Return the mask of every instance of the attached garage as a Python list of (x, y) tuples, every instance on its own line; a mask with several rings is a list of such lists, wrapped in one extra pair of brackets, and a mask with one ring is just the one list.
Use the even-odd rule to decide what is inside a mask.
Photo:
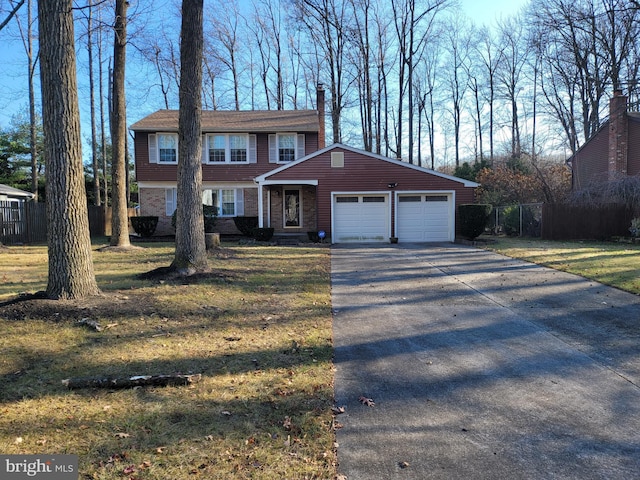
[(292, 185), (306, 185), (316, 190), (309, 192), (309, 199), (304, 204), (304, 219), (312, 218), (316, 223), (303, 226), (307, 231), (324, 231), (326, 240), (335, 243), (366, 243), (411, 242), (455, 242), (457, 205), (475, 202), (476, 183), (394, 159), (339, 144), (335, 144), (255, 178), (258, 188), (258, 214), (260, 226), (280, 225), (277, 215), (280, 210), (272, 208), (272, 198), (278, 200), (277, 192)]
[(399, 193), (397, 197), (397, 224), (396, 231), (400, 242), (430, 242), (453, 241), (455, 237), (454, 223), (455, 211), (453, 194), (445, 192), (437, 192), (435, 193)]
[(338, 194), (333, 196), (333, 242), (338, 243), (361, 242), (388, 242), (390, 235), (390, 224), (389, 195), (379, 193), (355, 194)]

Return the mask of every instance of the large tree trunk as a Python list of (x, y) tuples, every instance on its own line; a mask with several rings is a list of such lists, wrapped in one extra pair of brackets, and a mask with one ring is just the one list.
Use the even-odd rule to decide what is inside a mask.
[(208, 269), (204, 231), (204, 222), (202, 205), (201, 134), (201, 101), (203, 41), (203, 0), (183, 0), (180, 54), (181, 59), (179, 97), (178, 181), (177, 188), (177, 199), (176, 244), (175, 256), (172, 266), (179, 272), (186, 275)]
[(38, 2), (41, 83), (42, 92), (43, 126), (45, 140), (47, 215), (49, 264), (47, 296), (54, 299), (71, 298), (81, 298), (99, 293), (93, 268), (81, 148), (81, 141), (75, 58), (72, 0), (48, 0)]
[(111, 120), (112, 156), (112, 230), (110, 246), (126, 247), (130, 246), (128, 223), (127, 196), (126, 123), (125, 82), (127, 0), (116, 0), (116, 16), (114, 30), (114, 60)]

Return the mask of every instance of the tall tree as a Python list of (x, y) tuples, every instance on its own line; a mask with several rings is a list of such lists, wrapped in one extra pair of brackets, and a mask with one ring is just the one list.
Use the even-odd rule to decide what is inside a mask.
[(394, 17), (400, 56), (400, 63), (398, 73), (398, 113), (396, 147), (396, 154), (398, 158), (402, 158), (403, 128), (404, 121), (403, 110), (406, 95), (407, 106), (408, 132), (408, 157), (409, 163), (413, 163), (414, 142), (413, 137), (413, 124), (415, 116), (413, 86), (413, 81), (415, 66), (420, 60), (421, 53), (426, 42), (430, 39), (431, 31), (437, 12), (447, 4), (449, 0), (428, 0), (424, 6), (416, 0), (391, 0)]
[(93, 21), (93, 0), (89, 0), (87, 6), (87, 49), (89, 76), (90, 102), (91, 139), (92, 159), (91, 163), (94, 183), (93, 185), (94, 199), (94, 205), (101, 206), (101, 193), (100, 168), (98, 154), (98, 145), (96, 117), (95, 92), (94, 69), (93, 63), (94, 59), (93, 46), (94, 42)]
[(341, 125), (347, 97), (346, 62), (347, 47), (348, 43), (347, 33), (351, 28), (351, 23), (346, 5), (338, 0), (294, 0), (297, 18), (306, 28), (312, 42), (320, 49), (321, 57), (317, 63), (322, 65), (325, 73), (329, 77), (330, 103), (330, 113), (332, 124), (332, 143), (342, 143), (342, 134)]
[(511, 140), (511, 158), (520, 158), (522, 148), (519, 106), (519, 96), (524, 88), (523, 81), (523, 70), (529, 63), (530, 44), (524, 33), (522, 20), (517, 17), (512, 17), (499, 24), (500, 36), (500, 42), (503, 46), (500, 66), (497, 72), (497, 76), (503, 94), (510, 106)]
[(20, 31), (28, 62), (28, 91), (29, 105), (30, 137), (31, 175), (31, 192), (35, 195), (33, 200), (38, 202), (38, 186), (39, 164), (38, 159), (39, 155), (37, 138), (38, 124), (38, 119), (36, 113), (35, 93), (34, 78), (36, 73), (37, 63), (37, 54), (33, 46), (33, 27), (34, 21), (32, 17), (32, 13), (33, 9), (32, 0), (28, 0), (27, 5), (27, 24), (25, 30), (20, 21), (19, 17), (16, 17)]
[(127, 0), (116, 0), (114, 31), (114, 63), (112, 89), (111, 122), (112, 157), (112, 230), (110, 246), (126, 247), (130, 246), (128, 223), (127, 189), (128, 185), (127, 178), (128, 172), (127, 163), (127, 138), (125, 88), (126, 46), (127, 38)]
[(241, 17), (237, 3), (220, 0), (212, 10), (211, 23), (211, 31), (207, 36), (210, 42), (213, 42), (211, 53), (219, 63), (225, 66), (231, 77), (235, 110), (240, 110), (240, 63), (238, 60), (238, 55), (239, 47), (242, 42), (239, 36), (239, 26)]
[(99, 294), (93, 268), (81, 147), (80, 120), (78, 98), (72, 0), (38, 1), (41, 87), (42, 91), (43, 125), (45, 140), (44, 152), (47, 164), (46, 175), (46, 193), (48, 201), (47, 216), (49, 269), (48, 273), (47, 296), (54, 299), (77, 299)]
[(204, 232), (204, 222), (202, 204), (202, 175), (201, 164), (202, 136), (201, 131), (202, 64), (204, 44), (203, 25), (203, 0), (183, 0), (180, 53), (179, 119), (177, 205), (175, 252), (172, 268), (184, 276), (208, 269)]
[(467, 27), (460, 18), (453, 18), (450, 24), (447, 36), (448, 44), (448, 55), (446, 60), (448, 93), (450, 102), (450, 112), (454, 127), (453, 132), (454, 137), (455, 159), (455, 166), (460, 167), (460, 144), (462, 128), (462, 119), (465, 96), (469, 85), (468, 73), (469, 69), (469, 62), (470, 38)]

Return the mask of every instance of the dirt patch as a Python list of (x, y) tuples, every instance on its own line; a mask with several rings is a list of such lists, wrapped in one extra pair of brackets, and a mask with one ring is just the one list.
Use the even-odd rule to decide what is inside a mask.
[[(33, 318), (55, 322), (66, 321), (78, 321), (87, 317), (107, 319), (133, 315), (150, 315), (157, 311), (158, 307), (156, 298), (151, 294), (119, 292), (109, 292), (79, 300), (56, 300), (48, 299), (45, 292), (41, 291), (34, 294), (22, 294), (11, 300), (0, 302), (0, 317), (9, 320), (23, 320)], [(188, 276), (181, 276), (167, 267), (162, 267), (139, 275), (138, 279), (153, 280), (163, 283), (187, 285), (214, 283), (229, 283), (239, 275), (228, 271), (214, 270), (204, 273), (198, 273)]]
[(0, 317), (10, 320), (21, 320), (33, 318), (58, 322), (65, 320), (79, 320), (90, 315), (99, 317), (108, 318), (120, 316), (124, 312), (138, 312), (142, 313), (147, 310), (153, 311), (154, 303), (139, 295), (132, 297), (118, 293), (110, 293), (79, 300), (54, 300), (46, 298), (44, 291), (33, 294), (22, 295), (15, 299), (0, 303)]

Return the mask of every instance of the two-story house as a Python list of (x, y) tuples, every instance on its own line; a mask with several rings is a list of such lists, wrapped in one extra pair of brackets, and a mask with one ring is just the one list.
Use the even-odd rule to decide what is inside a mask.
[[(400, 241), (454, 241), (456, 204), (473, 202), (475, 183), (339, 144), (325, 147), (324, 90), (318, 86), (317, 110), (262, 111), (204, 111), (202, 117), (202, 157), (203, 203), (216, 206), (219, 214), (216, 229), (223, 234), (238, 234), (233, 218), (237, 216), (257, 216), (261, 227), (274, 227), (276, 236), (306, 237), (308, 231), (324, 231), (328, 242), (388, 242), (390, 237), (399, 237)], [(178, 145), (178, 111), (160, 110), (133, 124), (131, 128), (135, 135), (135, 164), (141, 215), (159, 216), (157, 235), (172, 234), (171, 217), (176, 208)]]

